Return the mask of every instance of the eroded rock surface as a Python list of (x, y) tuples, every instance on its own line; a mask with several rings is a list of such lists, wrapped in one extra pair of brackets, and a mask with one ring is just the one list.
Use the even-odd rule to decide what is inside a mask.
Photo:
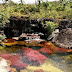
[(58, 46), (64, 48), (72, 48), (72, 28), (69, 28), (61, 30), (59, 34), (55, 37), (53, 38), (52, 42), (56, 44)]

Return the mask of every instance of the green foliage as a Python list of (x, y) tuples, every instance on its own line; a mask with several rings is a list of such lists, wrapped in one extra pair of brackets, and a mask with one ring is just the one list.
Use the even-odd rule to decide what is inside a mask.
[(49, 5), (49, 3), (47, 2), (43, 2), (42, 5), (46, 10)]
[[(70, 19), (72, 19), (72, 13), (71, 15), (72, 9), (72, 2), (70, 2), (66, 0), (65, 1), (63, 0), (63, 3), (62, 0), (61, 1), (60, 3), (60, 1), (58, 2), (54, 1), (56, 2), (47, 2), (49, 1), (45, 2), (40, 2), (40, 4), (31, 4), (33, 5), (27, 4), (21, 4), (23, 5), (15, 3), (12, 1), (11, 0), (9, 5), (9, 3), (4, 3), (2, 7), (2, 5), (0, 5), (0, 10), (1, 8), (0, 14), (3, 13), (5, 14), (0, 15), (0, 18), (1, 18), (3, 15), (5, 19), (2, 20), (0, 19), (2, 21), (2, 22), (0, 22), (1, 23), (5, 20), (9, 18), (8, 17), (13, 15), (14, 16), (29, 16), (31, 18), (42, 18), (46, 17), (54, 19), (64, 19), (62, 18), (67, 19), (65, 18)], [(23, 3), (23, 0), (21, 0), (19, 1)]]
[(0, 35), (0, 41), (2, 46), (5, 47), (4, 43), (1, 41), (6, 38), (6, 35), (4, 34), (2, 35)]
[(6, 38), (5, 34), (1, 35), (0, 36), (0, 42), (4, 39)]
[(21, 8), (20, 11), (22, 13), (26, 12), (25, 11), (25, 8)]
[(30, 8), (29, 11), (32, 12), (40, 12), (38, 5), (37, 7), (34, 6)]
[(6, 22), (8, 22), (8, 20), (7, 13), (3, 12), (1, 12), (0, 15), (0, 26), (3, 27), (4, 27)]
[(57, 11), (55, 10), (51, 11), (49, 11), (48, 14), (48, 18), (57, 19), (58, 15)]
[(14, 10), (14, 12), (18, 12), (19, 11), (16, 7)]
[(45, 31), (46, 33), (45, 32), (46, 38), (50, 35), (51, 35), (54, 30), (57, 26), (58, 25), (53, 22), (49, 22), (51, 21), (47, 22), (46, 22), (45, 26), (43, 23)]
[(65, 8), (63, 6), (59, 6), (55, 9), (58, 11), (64, 11)]
[(68, 19), (72, 19), (72, 9), (70, 8), (67, 10), (66, 10), (63, 16), (67, 17), (65, 18)]

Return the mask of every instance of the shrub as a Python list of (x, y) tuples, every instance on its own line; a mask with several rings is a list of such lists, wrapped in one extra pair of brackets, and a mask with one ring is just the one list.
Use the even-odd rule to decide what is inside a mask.
[(65, 13), (66, 18), (68, 19), (72, 19), (72, 9), (70, 9), (72, 8), (68, 9)]
[(38, 6), (36, 7), (32, 7), (28, 10), (31, 12), (40, 12), (40, 10)]
[(25, 11), (25, 8), (21, 8), (20, 11), (22, 13), (26, 12)]
[(53, 22), (49, 22), (51, 21), (47, 22), (46, 23), (44, 26), (46, 39), (49, 35), (51, 35), (54, 30), (57, 26), (58, 25)]
[(14, 10), (14, 12), (18, 12), (19, 11), (16, 7)]
[(1, 12), (0, 15), (0, 26), (3, 27), (5, 26), (6, 22), (8, 22), (8, 17), (7, 13), (3, 12)]
[(43, 2), (43, 6), (46, 10), (49, 5), (48, 2)]
[(51, 10), (53, 11), (49, 11), (48, 14), (47, 12), (48, 18), (57, 19), (58, 15), (57, 11), (55, 10)]
[(64, 7), (62, 6), (57, 6), (56, 9), (56, 11), (64, 11)]
[(2, 40), (6, 38), (5, 34), (1, 35), (0, 36), (0, 42), (2, 42)]

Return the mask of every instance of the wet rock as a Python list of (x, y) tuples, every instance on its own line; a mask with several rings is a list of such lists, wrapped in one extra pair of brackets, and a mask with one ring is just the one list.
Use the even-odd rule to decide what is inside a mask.
[(12, 37), (12, 39), (19, 40), (19, 37)]
[(63, 48), (72, 48), (72, 29), (70, 28), (65, 29), (61, 30), (59, 34), (55, 37), (53, 38), (52, 42), (56, 44), (54, 45), (56, 45)]
[(52, 54), (53, 53), (52, 50), (51, 50), (47, 48), (41, 48), (39, 51), (46, 54)]
[(59, 31), (59, 29), (55, 29), (52, 33), (47, 39), (49, 41), (50, 41), (55, 37), (58, 35)]
[(6, 60), (5, 59), (0, 57), (0, 72), (9, 72), (11, 70), (10, 66), (10, 62)]
[(10, 46), (16, 45), (17, 43), (15, 39), (3, 39), (2, 41), (3, 45)]
[[(43, 63), (43, 62), (48, 58), (43, 55), (39, 53), (39, 51), (28, 48), (23, 48), (23, 50), (24, 58), (25, 62), (29, 63), (32, 65), (39, 65)], [(29, 62), (27, 62), (27, 61), (28, 61)]]

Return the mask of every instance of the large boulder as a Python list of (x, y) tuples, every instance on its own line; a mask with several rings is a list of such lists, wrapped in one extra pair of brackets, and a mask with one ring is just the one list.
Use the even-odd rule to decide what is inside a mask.
[(53, 38), (52, 42), (56, 44), (58, 46), (64, 48), (72, 48), (72, 28), (66, 28), (68, 29), (64, 29), (60, 31), (58, 35)]

